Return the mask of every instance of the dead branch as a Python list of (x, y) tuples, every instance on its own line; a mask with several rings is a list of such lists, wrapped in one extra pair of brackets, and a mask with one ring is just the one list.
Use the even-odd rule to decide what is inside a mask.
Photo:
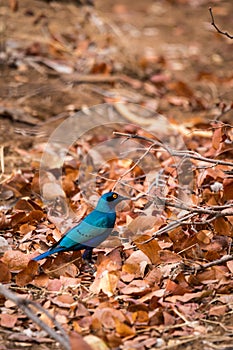
[[(14, 293), (1, 284), (0, 285), (0, 294), (4, 295), (6, 299), (8, 299), (14, 302), (27, 316), (50, 336), (55, 340), (60, 343), (61, 346), (66, 350), (71, 350), (69, 339), (65, 331), (53, 316), (49, 312), (36, 302), (18, 296)], [(58, 330), (62, 334), (59, 334), (51, 328), (37, 316), (33, 310), (34, 308), (43, 313), (52, 321)]]
[(154, 147), (155, 143), (154, 143), (149, 147), (148, 147), (144, 153), (132, 166), (132, 167), (125, 171), (119, 178), (114, 185), (112, 189), (114, 192), (114, 190), (118, 184), (119, 183), (120, 183), (123, 178), (128, 174), (135, 169), (136, 166), (138, 166), (142, 159), (150, 152), (153, 147)]
[(186, 274), (202, 272), (206, 269), (207, 269), (214, 266), (221, 265), (229, 261), (232, 261), (233, 259), (233, 255), (225, 255), (219, 259), (217, 259), (205, 264), (193, 267), (191, 265), (191, 267), (184, 264), (183, 266), (183, 270), (187, 273)]
[(155, 234), (147, 240), (136, 244), (144, 244), (148, 243), (157, 237), (174, 229), (182, 225), (184, 221), (185, 223), (186, 221), (186, 220), (190, 219), (196, 215), (197, 214), (191, 213), (192, 214), (188, 213), (190, 214), (186, 215), (182, 218), (171, 222), (171, 223), (155, 232)]
[[(151, 241), (157, 237), (174, 229), (180, 226), (189, 225), (202, 225), (211, 223), (211, 222), (220, 217), (233, 216), (233, 212), (231, 209), (230, 205), (224, 206), (217, 206), (204, 208), (198, 207), (191, 207), (183, 205), (177, 205), (173, 203), (169, 203), (168, 201), (165, 201), (164, 205), (167, 206), (179, 208), (183, 210), (188, 211), (189, 213), (181, 218), (171, 222), (171, 223), (155, 232), (152, 237), (145, 241), (138, 244), (145, 244)], [(205, 219), (205, 221), (188, 221), (191, 219), (200, 214), (207, 214), (212, 217), (208, 219)], [(230, 208), (228, 212), (226, 208)]]
[(201, 156), (199, 153), (191, 151), (186, 150), (176, 151), (170, 148), (169, 146), (162, 143), (154, 140), (150, 138), (142, 136), (135, 134), (130, 134), (118, 132), (114, 132), (113, 134), (119, 136), (123, 136), (129, 139), (133, 138), (134, 139), (140, 139), (154, 144), (154, 146), (159, 146), (165, 149), (171, 156), (178, 157), (183, 157), (198, 160), (205, 162), (210, 163), (217, 165), (221, 165), (232, 166), (233, 168), (233, 164), (232, 162), (228, 162), (216, 159), (212, 159)]
[(211, 18), (211, 25), (215, 28), (217, 32), (231, 39), (233, 39), (233, 36), (228, 33), (229, 32), (224, 32), (218, 28), (218, 27), (215, 23), (214, 17), (212, 12), (212, 8), (210, 6), (209, 10)]
[(217, 259), (215, 260), (210, 262), (203, 265), (198, 266), (195, 270), (198, 272), (199, 271), (201, 271), (210, 267), (223, 264), (229, 261), (233, 260), (233, 255), (226, 255), (220, 258), (221, 259)]

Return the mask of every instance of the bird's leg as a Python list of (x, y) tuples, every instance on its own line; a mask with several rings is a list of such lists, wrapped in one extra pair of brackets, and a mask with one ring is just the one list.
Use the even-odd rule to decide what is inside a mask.
[(95, 272), (94, 265), (94, 263), (92, 259), (92, 254), (93, 248), (87, 247), (89, 248), (86, 248), (82, 256), (83, 259), (88, 267), (89, 270), (93, 273)]
[(82, 256), (83, 259), (89, 263), (90, 263), (94, 262), (92, 260), (92, 254), (93, 248), (89, 247), (87, 248), (86, 248)]

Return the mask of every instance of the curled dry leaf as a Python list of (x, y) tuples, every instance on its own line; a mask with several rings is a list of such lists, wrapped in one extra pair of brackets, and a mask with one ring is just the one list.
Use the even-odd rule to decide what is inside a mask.
[[(105, 350), (109, 350), (109, 348), (103, 340), (96, 336), (91, 334), (89, 335), (88, 335), (83, 338), (86, 343), (90, 345), (89, 346), (90, 350)], [(88, 348), (80, 348), (80, 350), (89, 350)], [(72, 350), (76, 350), (79, 348), (72, 348)]]
[(120, 252), (116, 249), (115, 249), (107, 256), (102, 256), (100, 264), (97, 267), (97, 272), (94, 281), (90, 287), (90, 290), (94, 293), (98, 294), (101, 290), (106, 294), (109, 296), (113, 295), (118, 283), (120, 276), (121, 263), (121, 259)]
[(120, 272), (118, 271), (112, 271), (104, 270), (101, 274), (97, 272), (97, 274), (94, 281), (90, 287), (90, 291), (96, 294), (97, 294), (102, 290), (106, 295), (110, 296), (114, 295), (120, 276)]
[(150, 260), (152, 264), (158, 264), (160, 261), (159, 250), (160, 252), (161, 248), (158, 243), (156, 239), (154, 239), (147, 243), (143, 243), (145, 242), (152, 237), (148, 236), (149, 235), (141, 235), (134, 240), (134, 242), (138, 248), (139, 249), (146, 255), (147, 255)]
[(117, 319), (115, 319), (116, 325), (116, 332), (121, 336), (119, 337), (124, 338), (126, 337), (135, 335), (136, 331), (135, 328), (122, 322), (121, 322)]
[(233, 225), (229, 222), (227, 218), (220, 217), (215, 220), (214, 220), (213, 224), (217, 234), (226, 236), (231, 237), (233, 237)]
[(39, 266), (37, 262), (32, 260), (31, 260), (25, 268), (17, 274), (16, 279), (16, 284), (21, 287), (33, 281), (35, 277), (35, 276), (39, 274), (38, 269)]
[(65, 294), (61, 294), (63, 295), (60, 295), (52, 299), (52, 303), (60, 307), (65, 308), (70, 308), (72, 303), (74, 303), (74, 300), (72, 296)]
[(139, 250), (140, 251), (134, 251), (125, 262), (122, 268), (122, 272), (121, 279), (126, 282), (128, 282), (134, 279), (134, 278), (143, 277), (145, 273), (145, 270), (148, 264), (150, 264), (150, 260), (143, 252)]
[(0, 214), (0, 228), (1, 230), (7, 228), (9, 226), (10, 222), (9, 218), (7, 218), (1, 211)]
[(182, 295), (175, 295), (166, 297), (166, 301), (168, 301), (172, 303), (177, 303), (179, 301), (183, 303), (186, 303), (192, 300), (200, 300), (205, 297), (209, 295), (211, 293), (206, 293), (206, 291), (199, 291), (201, 292), (190, 293), (186, 293)]
[(182, 295), (188, 292), (189, 290), (189, 289), (182, 286), (169, 279), (168, 279), (166, 287), (166, 291), (170, 294), (178, 295)]
[(151, 288), (147, 282), (143, 280), (134, 280), (126, 286), (121, 289), (122, 294), (142, 296), (150, 292), (151, 290)]
[(2, 261), (3, 262), (7, 265), (10, 271), (16, 271), (21, 270), (27, 267), (27, 265), (30, 260), (30, 256), (21, 252), (22, 251), (12, 250), (10, 251), (6, 251), (3, 256)]
[(212, 238), (213, 238), (213, 233), (209, 230), (200, 230), (197, 235), (198, 240), (204, 244), (206, 244), (206, 245), (210, 243)]
[(115, 327), (115, 320), (117, 319), (121, 322), (125, 322), (125, 317), (122, 311), (109, 307), (103, 307), (101, 304), (95, 311), (93, 315), (93, 320), (98, 319), (101, 324), (105, 327), (109, 329), (114, 329)]

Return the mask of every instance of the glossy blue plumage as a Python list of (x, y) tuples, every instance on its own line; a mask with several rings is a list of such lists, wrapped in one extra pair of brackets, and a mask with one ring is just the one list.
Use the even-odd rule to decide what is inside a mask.
[(115, 208), (118, 203), (123, 200), (129, 198), (121, 196), (114, 192), (109, 192), (101, 196), (95, 209), (88, 215), (77, 225), (68, 231), (60, 240), (60, 241), (53, 245), (49, 250), (33, 259), (34, 261), (38, 261), (58, 252), (62, 252), (75, 251), (85, 249), (83, 256), (84, 259), (90, 260), (92, 255), (92, 251), (94, 247), (96, 247), (108, 237), (112, 230), (115, 224), (116, 217), (116, 213)]

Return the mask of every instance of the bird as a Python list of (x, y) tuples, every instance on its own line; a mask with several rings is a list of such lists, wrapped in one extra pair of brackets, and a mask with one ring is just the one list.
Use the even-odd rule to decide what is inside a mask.
[(48, 257), (56, 253), (63, 252), (85, 250), (82, 256), (83, 259), (92, 262), (92, 254), (93, 248), (97, 247), (101, 243), (110, 235), (114, 227), (116, 219), (116, 205), (123, 200), (129, 200), (130, 198), (121, 195), (115, 192), (111, 191), (110, 192), (103, 194), (100, 198), (95, 209), (86, 216), (82, 221), (72, 228), (68, 230), (62, 238), (48, 249), (47, 251), (33, 258), (34, 261), (38, 261)]

